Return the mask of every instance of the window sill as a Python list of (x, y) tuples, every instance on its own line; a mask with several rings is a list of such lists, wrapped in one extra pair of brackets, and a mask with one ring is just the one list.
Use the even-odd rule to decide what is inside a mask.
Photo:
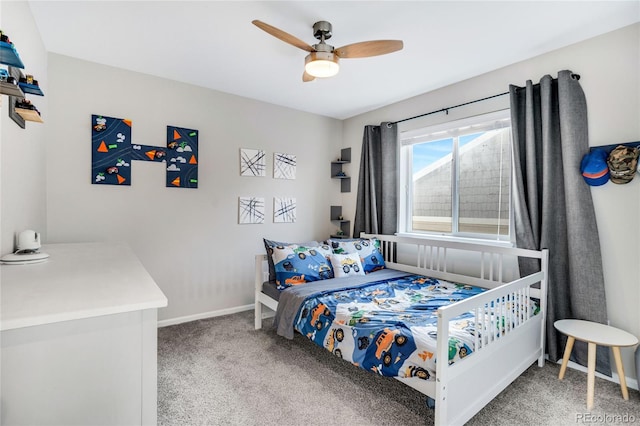
[(398, 232), (394, 234), (399, 237), (402, 237), (431, 239), (445, 241), (451, 241), (482, 244), (492, 246), (512, 248), (516, 246), (513, 242), (505, 240), (492, 240), (484, 238), (477, 238), (456, 236), (440, 234), (428, 234), (420, 233)]

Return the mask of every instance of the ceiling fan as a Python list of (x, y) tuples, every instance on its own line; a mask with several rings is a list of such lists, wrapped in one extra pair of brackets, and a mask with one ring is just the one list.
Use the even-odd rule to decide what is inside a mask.
[(324, 78), (336, 75), (339, 70), (339, 59), (369, 57), (391, 53), (402, 49), (404, 43), (400, 40), (379, 40), (354, 43), (336, 48), (324, 42), (332, 37), (332, 24), (326, 21), (316, 22), (313, 26), (313, 36), (321, 42), (310, 45), (292, 35), (259, 20), (253, 20), (252, 23), (269, 34), (289, 44), (309, 52), (305, 59), (305, 70), (302, 78), (304, 82), (312, 81), (316, 78)]

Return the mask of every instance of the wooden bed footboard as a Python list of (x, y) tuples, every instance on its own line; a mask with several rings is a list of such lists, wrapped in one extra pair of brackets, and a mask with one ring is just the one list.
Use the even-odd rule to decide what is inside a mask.
[[(548, 250), (528, 250), (494, 245), (434, 239), (363, 234), (362, 238), (377, 238), (381, 243), (381, 251), (388, 267), (444, 280), (489, 288), (486, 292), (438, 309), (437, 360), (448, 360), (450, 321), (465, 312), (475, 312), (475, 351), (461, 362), (450, 364), (443, 362), (436, 363), (436, 381), (427, 381), (417, 378), (397, 378), (402, 382), (435, 400), (435, 425), (463, 425), (536, 361), (541, 368), (544, 364), (544, 348), (548, 259)], [(262, 319), (273, 316), (273, 312), (263, 312), (264, 305), (274, 312), (277, 308), (277, 302), (262, 292), (262, 285), (265, 280), (266, 255), (256, 255), (255, 296), (255, 329), (261, 328)], [(511, 277), (519, 256), (540, 260), (540, 271), (524, 277)], [(533, 316), (529, 302), (532, 298), (538, 300), (539, 312)], [(511, 274), (507, 273), (507, 263), (511, 264)], [(469, 272), (469, 264), (474, 265)]]

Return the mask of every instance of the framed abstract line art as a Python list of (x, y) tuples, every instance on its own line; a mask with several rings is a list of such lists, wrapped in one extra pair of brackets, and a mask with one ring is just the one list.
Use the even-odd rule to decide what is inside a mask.
[(238, 212), (238, 224), (260, 224), (264, 223), (265, 213), (265, 203), (264, 198), (256, 197), (239, 197)]
[(246, 149), (240, 149), (240, 176), (247, 176), (262, 177), (266, 176), (266, 158), (264, 150)]
[(274, 223), (292, 223), (296, 222), (296, 199), (287, 197), (274, 197)]
[(296, 156), (291, 154), (278, 153), (274, 153), (274, 166), (273, 177), (277, 179), (296, 179)]

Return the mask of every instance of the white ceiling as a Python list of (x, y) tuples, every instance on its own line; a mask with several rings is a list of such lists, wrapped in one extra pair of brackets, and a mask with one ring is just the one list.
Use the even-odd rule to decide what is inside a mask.
[[(497, 2), (475, 1), (342, 1), (336, 2), (316, 1), (276, 2), (264, 1), (28, 1), (47, 51), (175, 80), (326, 116), (343, 119), (426, 92), (613, 30), (640, 21), (640, 0), (630, 1), (503, 1)], [(306, 53), (271, 36), (250, 23), (255, 18), (277, 27), (310, 44), (315, 44), (311, 27), (317, 20), (327, 20), (333, 24), (333, 36), (328, 42), (336, 47), (361, 41), (381, 39), (400, 39), (405, 42), (403, 51), (371, 58), (342, 60), (340, 73), (332, 78), (303, 83), (301, 79)]]

